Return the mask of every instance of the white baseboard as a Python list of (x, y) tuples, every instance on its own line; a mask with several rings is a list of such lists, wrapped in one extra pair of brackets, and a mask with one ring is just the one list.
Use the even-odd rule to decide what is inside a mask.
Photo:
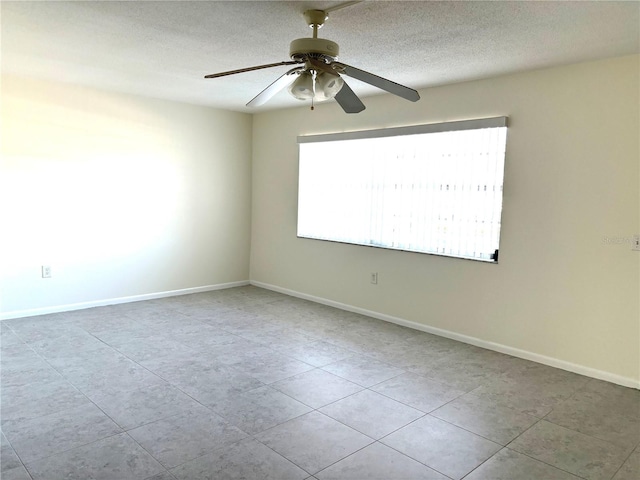
[(22, 310), (12, 311), (0, 313), (0, 320), (12, 319), (77, 310), (95, 307), (127, 303), (189, 294), (205, 292), (236, 287), (250, 285), (249, 280), (197, 287), (161, 292), (114, 298), (85, 302)]
[(547, 356), (492, 342), (400, 318), (350, 305), (261, 282), (252, 280), (249, 284), (271, 290), (291, 296), (307, 300), (375, 318), (428, 333), (448, 338), (487, 349), (561, 369), (575, 373), (632, 388), (640, 389), (640, 381), (608, 372), (599, 370)]

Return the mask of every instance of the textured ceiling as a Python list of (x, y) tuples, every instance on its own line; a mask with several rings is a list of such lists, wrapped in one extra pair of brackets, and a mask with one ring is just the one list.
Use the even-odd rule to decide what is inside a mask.
[[(125, 1), (19, 2), (1, 1), (1, 48), (3, 73), (72, 83), (110, 90), (243, 111), (256, 111), (243, 105), (288, 69), (284, 66), (216, 79), (203, 79), (204, 74), (287, 60), (290, 40), (312, 35), (301, 14), (308, 8), (328, 8), (344, 3), (329, 1)], [(366, 1), (331, 13), (319, 35), (339, 43), (341, 61), (416, 89), (556, 65), (640, 52), (640, 1)], [(259, 110), (301, 105), (284, 90)], [(361, 97), (381, 93), (374, 88), (349, 78), (352, 89)]]

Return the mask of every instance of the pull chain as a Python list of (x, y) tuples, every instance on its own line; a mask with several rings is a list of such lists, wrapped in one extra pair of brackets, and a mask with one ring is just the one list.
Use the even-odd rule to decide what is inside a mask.
[(311, 99), (311, 111), (315, 110), (314, 109), (314, 99), (316, 95), (316, 83), (317, 73), (316, 69), (311, 71), (312, 75), (312, 83), (313, 95)]

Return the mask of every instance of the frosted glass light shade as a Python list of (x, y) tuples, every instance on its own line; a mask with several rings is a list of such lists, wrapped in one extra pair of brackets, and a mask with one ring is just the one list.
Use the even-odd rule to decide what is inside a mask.
[(324, 73), (320, 73), (316, 78), (316, 95), (313, 99), (318, 102), (324, 101), (333, 98), (337, 95), (344, 84), (343, 80), (340, 76)]
[(310, 100), (314, 97), (313, 78), (312, 73), (308, 71), (304, 71), (299, 74), (297, 79), (293, 82), (289, 88), (289, 92), (296, 98), (300, 100)]
[(315, 83), (315, 96), (314, 93), (314, 81), (313, 74), (309, 71), (304, 71), (299, 74), (297, 79), (293, 82), (289, 88), (289, 92), (296, 98), (300, 100), (314, 100), (314, 102), (320, 102), (328, 100), (336, 96), (342, 87), (344, 82), (340, 76), (323, 73), (316, 74)]

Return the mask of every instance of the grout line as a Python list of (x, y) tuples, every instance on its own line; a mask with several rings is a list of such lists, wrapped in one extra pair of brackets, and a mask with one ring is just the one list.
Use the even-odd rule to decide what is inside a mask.
[(583, 477), (577, 474), (561, 468), (557, 466), (535, 457), (527, 453), (522, 452), (514, 449), (507, 446), (506, 448), (512, 451), (525, 456), (531, 459), (544, 464), (555, 469), (566, 473), (576, 477), (576, 478), (584, 480), (588, 480), (587, 477)]
[(507, 447), (503, 446), (502, 447), (502, 448), (488, 458), (483, 461), (463, 476), (460, 480), (463, 480), (473, 473), (475, 471), (479, 469), (485, 464), (495, 457)]
[[(6, 441), (9, 445), (11, 449), (18, 459), (20, 463), (20, 464), (25, 470), (29, 474), (30, 478), (32, 478), (30, 473), (27, 468), (26, 465), (22, 459), (22, 458), (18, 453), (13, 446), (13, 445), (6, 435), (5, 436), (3, 431), (2, 434), (5, 438)], [(16, 467), (14, 468), (18, 468), (20, 467)]]
[(630, 459), (633, 454), (634, 456), (634, 454), (639, 447), (640, 444), (638, 444), (629, 454), (625, 459), (623, 462), (613, 475), (612, 478), (616, 478), (615, 477), (617, 474), (624, 466)]
[(82, 448), (86, 446), (91, 445), (104, 440), (120, 435), (126, 434), (126, 432), (122, 431), (112, 434), (108, 435), (104, 437), (82, 444), (57, 452), (51, 454), (44, 457), (37, 458), (29, 462), (24, 464), (26, 468), (26, 466), (30, 464), (36, 463), (50, 458), (56, 456), (69, 452), (78, 448)]
[(400, 454), (409, 458), (425, 466), (430, 469), (435, 471), (440, 474), (448, 478), (452, 479), (453, 478), (449, 476), (439, 470), (438, 470), (432, 466), (426, 464), (408, 454), (409, 453), (402, 452), (393, 447), (382, 442), (378, 441), (381, 444), (395, 451)]
[(582, 479), (585, 478), (577, 474), (564, 469), (540, 459), (533, 456), (528, 453), (516, 449), (510, 446), (514, 442), (520, 437), (530, 430), (543, 421), (547, 421), (543, 418), (539, 418), (536, 422), (509, 442), (509, 443), (503, 447), (510, 450), (542, 463), (551, 467)]

